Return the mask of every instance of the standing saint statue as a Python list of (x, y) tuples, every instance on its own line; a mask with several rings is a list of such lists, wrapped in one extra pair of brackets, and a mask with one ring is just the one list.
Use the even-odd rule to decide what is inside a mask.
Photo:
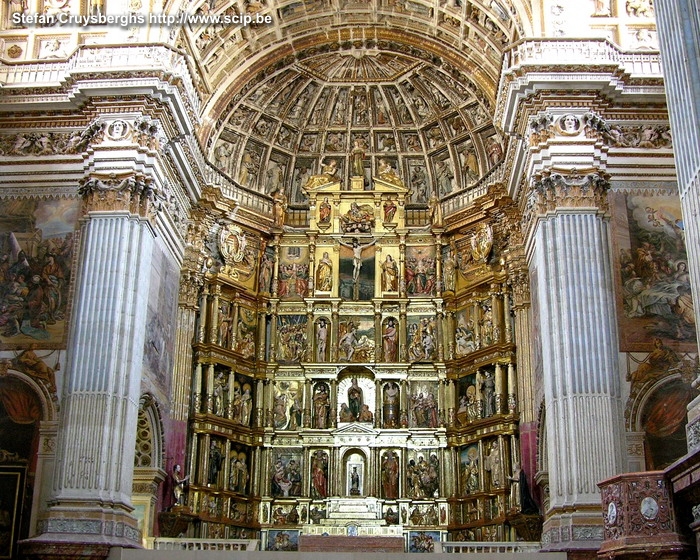
[(353, 378), (351, 385), (348, 390), (348, 405), (351, 412), (355, 420), (359, 419), (363, 403), (363, 390), (359, 387), (357, 379)]
[(365, 144), (363, 138), (356, 138), (353, 144), (353, 148), (351, 153), (352, 163), (352, 171), (354, 176), (364, 177), (364, 164), (363, 162), (365, 154)]
[(324, 252), (322, 257), (317, 266), (316, 277), (316, 287), (317, 291), (328, 292), (332, 291), (333, 275), (333, 265), (328, 252)]

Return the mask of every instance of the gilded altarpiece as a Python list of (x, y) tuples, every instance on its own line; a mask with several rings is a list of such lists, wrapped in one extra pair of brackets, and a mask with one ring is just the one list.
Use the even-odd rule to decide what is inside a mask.
[(412, 549), (420, 550), (423, 536), (430, 535), (431, 541), (452, 539), (507, 540), (516, 538), (506, 519), (519, 508), (510, 495), (518, 459), (516, 368), (508, 277), (493, 246), (494, 232), (486, 220), (448, 234), (442, 224), (431, 224), (429, 211), (414, 213), (410, 226), (405, 215), (409, 193), (388, 162), (381, 174), (351, 177), (350, 185), (341, 185), (333, 168), (306, 178), (302, 189), (309, 200), (308, 226), (292, 226), (284, 221), (284, 199), (277, 195), (277, 221), (269, 238), (258, 237), (252, 232), (230, 229), (257, 249), (258, 273), (254, 279), (216, 263), (208, 269), (200, 307), (195, 380), (194, 443), (190, 459), (193, 479), (187, 502), (203, 536), (260, 535), (267, 550), (294, 550), (300, 535), (346, 535), (349, 522), (359, 534), (410, 537)]

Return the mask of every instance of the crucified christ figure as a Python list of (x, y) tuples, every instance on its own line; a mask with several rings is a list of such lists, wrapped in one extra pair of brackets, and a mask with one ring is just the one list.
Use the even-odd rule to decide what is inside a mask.
[(359, 242), (357, 238), (353, 238), (351, 244), (346, 243), (339, 241), (340, 245), (349, 248), (353, 251), (353, 282), (357, 284), (361, 267), (362, 267), (362, 251), (376, 243), (377, 239), (374, 239), (369, 243), (362, 245)]

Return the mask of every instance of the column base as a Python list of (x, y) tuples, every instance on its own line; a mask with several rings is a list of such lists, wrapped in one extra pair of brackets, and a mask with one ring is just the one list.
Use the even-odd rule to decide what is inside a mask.
[(559, 512), (551, 512), (544, 524), (542, 536), (542, 552), (566, 552), (568, 560), (593, 560), (597, 558), (597, 553), (603, 541), (604, 536), (602, 515), (599, 504), (589, 506), (579, 506), (575, 511)]
[(128, 548), (141, 548), (141, 534), (137, 527), (137, 521), (125, 511), (106, 510), (99, 508), (82, 508), (63, 505), (49, 511), (46, 517), (38, 522), (39, 535), (19, 542), (21, 557), (30, 560), (68, 560), (76, 558), (93, 559), (105, 559), (113, 546)]

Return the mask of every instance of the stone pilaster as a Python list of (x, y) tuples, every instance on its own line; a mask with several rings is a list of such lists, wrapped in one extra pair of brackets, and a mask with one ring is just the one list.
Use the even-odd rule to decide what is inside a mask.
[(539, 307), (548, 447), (550, 502), (543, 534), (543, 545), (546, 550), (598, 550), (603, 536), (597, 483), (619, 472), (622, 466), (622, 404), (620, 394), (620, 378), (617, 361), (618, 344), (615, 317), (606, 193), (607, 183), (596, 171), (585, 175), (573, 173), (565, 174), (546, 173), (536, 178), (529, 196), (526, 218), (531, 219), (531, 273), (538, 276), (536, 299)]
[(62, 542), (85, 543), (85, 554), (94, 556), (97, 549), (107, 550), (111, 546), (137, 547), (141, 541), (131, 503), (134, 455), (152, 251), (154, 244), (154, 232), (151, 225), (156, 194), (148, 179), (132, 172), (119, 175), (93, 175), (85, 180), (79, 190), (84, 200), (85, 215), (82, 223), (80, 256), (67, 350), (66, 374), (57, 443), (54, 489), (47, 515), (38, 521), (39, 536), (25, 547), (25, 554), (31, 558), (50, 557), (50, 547)]

